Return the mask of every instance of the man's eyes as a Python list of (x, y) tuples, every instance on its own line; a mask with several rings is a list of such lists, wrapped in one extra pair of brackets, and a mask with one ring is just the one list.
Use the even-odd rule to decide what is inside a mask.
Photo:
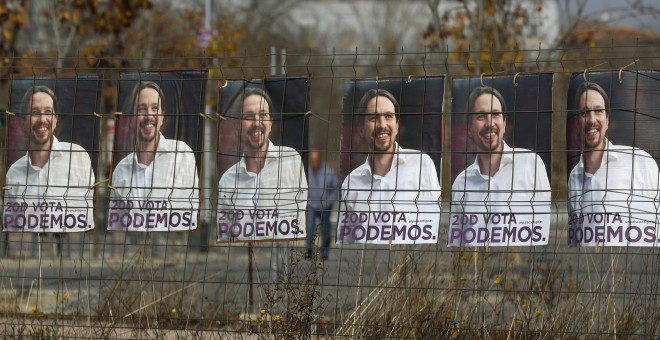
[(46, 110), (43, 112), (42, 112), (38, 110), (34, 110), (30, 113), (33, 114), (52, 114), (52, 110)]
[(160, 107), (157, 105), (155, 105), (151, 107), (150, 108), (146, 106), (139, 106), (138, 108), (138, 112), (141, 113), (147, 113), (149, 110), (154, 111), (160, 111)]
[(243, 119), (252, 120), (267, 120), (270, 118), (269, 113), (246, 113), (243, 115)]
[(494, 112), (495, 113), (482, 114), (478, 114), (476, 117), (477, 120), (485, 120), (491, 118), (497, 118), (502, 116), (502, 113)]
[(605, 113), (605, 109), (595, 109), (591, 110), (584, 110), (579, 112), (580, 115), (583, 116), (589, 113), (599, 114), (603, 114)]
[(378, 120), (381, 116), (388, 120), (396, 119), (394, 114), (384, 114), (382, 115), (372, 115), (368, 116), (368, 120), (373, 122), (374, 121)]

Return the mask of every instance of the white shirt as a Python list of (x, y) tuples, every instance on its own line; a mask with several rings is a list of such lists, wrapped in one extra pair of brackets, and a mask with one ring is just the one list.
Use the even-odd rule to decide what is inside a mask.
[[(48, 161), (42, 168), (32, 165), (29, 153), (22, 157), (11, 166), (6, 175), (6, 184), (7, 188), (4, 196), (5, 208), (5, 214), (18, 213), (17, 211), (8, 208), (9, 204), (15, 203), (22, 204), (25, 209), (20, 212), (25, 216), (48, 214), (48, 222), (39, 221), (41, 228), (31, 228), (21, 227), (24, 223), (10, 223), (4, 226), (5, 231), (65, 232), (87, 231), (94, 228), (93, 209), (93, 187), (95, 180), (89, 155), (80, 145), (60, 141), (54, 137)], [(62, 223), (57, 222), (60, 216), (64, 218), (72, 214), (76, 216), (76, 221), (63, 219)], [(43, 204), (49, 205), (49, 209), (35, 208)]]
[[(226, 217), (225, 212), (239, 210), (246, 215), (240, 221), (236, 220), (232, 221), (242, 225), (260, 220), (279, 221), (278, 224), (285, 220), (297, 224), (297, 229), (295, 234), (289, 229), (284, 228), (275, 235), (271, 233), (256, 233), (252, 235), (247, 235), (240, 233), (228, 238), (219, 234), (217, 239), (226, 241), (230, 238), (234, 240), (279, 239), (306, 238), (306, 225), (304, 215), (307, 199), (307, 183), (301, 158), (298, 152), (290, 147), (276, 146), (269, 140), (263, 168), (257, 174), (248, 171), (243, 157), (223, 174), (219, 183), (218, 200), (218, 223)], [(250, 212), (260, 211), (270, 211), (264, 216), (257, 218), (249, 216)], [(276, 209), (278, 216), (274, 217), (270, 215)]]
[[(436, 237), (439, 220), (441, 188), (435, 165), (428, 155), (417, 150), (400, 148), (397, 142), (393, 160), (390, 170), (383, 176), (374, 174), (369, 163), (369, 156), (365, 162), (350, 173), (342, 184), (340, 199), (340, 212), (338, 224), (337, 242), (400, 243), (428, 243), (419, 239), (413, 240), (395, 239), (380, 236), (375, 239), (355, 238), (356, 234), (339, 237), (350, 228), (354, 229), (359, 223), (350, 222), (351, 213), (366, 213), (367, 221), (359, 225), (377, 225), (380, 229), (379, 233), (387, 232), (385, 225), (390, 225), (392, 221), (376, 221), (376, 215), (380, 213), (389, 213), (396, 212), (405, 213), (407, 226), (417, 222), (424, 222), (433, 226), (432, 236)], [(405, 225), (403, 221), (398, 221), (399, 226)], [(434, 238), (427, 240), (437, 242)]]
[[(171, 224), (169, 228), (162, 223), (153, 230), (189, 230), (196, 229), (197, 217), (197, 212), (199, 204), (198, 179), (195, 156), (192, 150), (185, 142), (167, 139), (161, 133), (154, 160), (148, 165), (140, 164), (135, 153), (129, 154), (118, 163), (113, 172), (110, 208), (111, 212), (130, 210), (145, 210), (144, 202), (151, 202), (155, 204), (149, 207), (153, 211), (187, 212), (194, 225)], [(131, 202), (132, 206), (127, 209), (116, 209), (121, 207), (115, 201)], [(122, 230), (127, 228), (113, 227), (109, 222), (109, 229)], [(136, 228), (132, 230), (129, 226), (128, 230), (145, 231), (146, 228)]]
[[(637, 221), (642, 222), (646, 225), (657, 225), (656, 221), (660, 198), (658, 192), (659, 174), (658, 167), (654, 159), (646, 152), (635, 147), (615, 145), (608, 140), (599, 169), (593, 174), (585, 172), (582, 155), (579, 162), (572, 170), (569, 177), (568, 186), (569, 214), (600, 214), (605, 213), (612, 214), (619, 213), (624, 224)], [(588, 222), (584, 221), (580, 225), (587, 226)]]
[[(499, 169), (492, 177), (482, 174), (478, 162), (478, 158), (456, 178), (452, 185), (452, 193), (450, 231), (450, 246), (460, 245), (457, 239), (452, 242), (451, 233), (451, 228), (462, 228), (469, 225), (475, 228), (491, 228), (495, 226), (515, 227), (518, 223), (522, 226), (537, 225), (542, 225), (544, 229), (545, 242), (534, 244), (547, 244), (549, 221), (551, 188), (543, 160), (535, 153), (529, 150), (520, 148), (510, 148), (507, 143), (503, 142), (503, 151)], [(473, 216), (478, 219), (476, 224), (464, 224), (461, 215)], [(485, 220), (484, 214), (505, 214), (506, 218), (499, 218), (495, 220)], [(491, 242), (490, 245), (513, 245), (519, 243), (511, 240), (503, 240), (499, 242)], [(488, 242), (468, 242), (463, 245), (482, 245)], [(510, 214), (515, 214), (516, 222), (510, 223)], [(530, 241), (521, 243), (529, 245)]]

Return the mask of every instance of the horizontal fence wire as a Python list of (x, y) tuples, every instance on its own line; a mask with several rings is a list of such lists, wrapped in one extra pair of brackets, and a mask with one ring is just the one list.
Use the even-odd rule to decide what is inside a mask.
[[(611, 44), (607, 46), (524, 50), (516, 60), (494, 58), (513, 51), (289, 51), (274, 49), (227, 56), (113, 57), (123, 63), (45, 56), (11, 57), (12, 72), (0, 80), (2, 102), (3, 203), (0, 260), (0, 333), (8, 337), (125, 338), (201, 337), (208, 338), (292, 337), (317, 338), (653, 337), (660, 332), (658, 237), (658, 164), (660, 153), (658, 98), (660, 53), (656, 46)], [(578, 89), (584, 84), (597, 84), (606, 96)], [(603, 154), (594, 173), (590, 156)], [(589, 100), (603, 99), (601, 108)]]

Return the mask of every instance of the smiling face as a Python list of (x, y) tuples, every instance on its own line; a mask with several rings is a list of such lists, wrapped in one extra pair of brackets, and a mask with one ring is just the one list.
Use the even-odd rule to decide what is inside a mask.
[(583, 142), (583, 148), (586, 150), (605, 150), (605, 139), (609, 124), (609, 117), (606, 110), (605, 99), (596, 91), (590, 89), (581, 94), (578, 105), (579, 113), (579, 127)]
[(506, 126), (506, 120), (502, 112), (502, 105), (496, 97), (489, 93), (485, 93), (476, 98), (474, 105), (474, 113), (472, 116), (468, 134), (477, 146), (477, 151), (482, 152), (501, 152), (503, 148), (503, 143)]
[(143, 142), (150, 142), (156, 140), (158, 136), (163, 123), (164, 117), (162, 109), (162, 100), (157, 90), (150, 88), (145, 88), (140, 91), (136, 100), (136, 125), (138, 139)]
[(268, 146), (268, 140), (272, 127), (272, 121), (269, 112), (270, 108), (266, 100), (261, 96), (253, 93), (244, 99), (241, 116), (242, 121), (241, 126), (241, 138), (244, 151), (266, 151)]
[(366, 107), (362, 135), (369, 147), (370, 151), (382, 153), (393, 153), (395, 148), (395, 142), (398, 136), (399, 122), (396, 116), (396, 110), (395, 106), (387, 97), (381, 96), (377, 96), (369, 100)]
[(46, 93), (42, 92), (35, 92), (32, 96), (28, 104), (28, 109), (30, 113), (29, 122), (27, 125), (28, 134), (30, 139), (30, 148), (43, 149), (49, 148), (53, 137), (53, 131), (57, 127), (58, 118), (55, 114), (54, 109), (54, 102), (52, 97)]

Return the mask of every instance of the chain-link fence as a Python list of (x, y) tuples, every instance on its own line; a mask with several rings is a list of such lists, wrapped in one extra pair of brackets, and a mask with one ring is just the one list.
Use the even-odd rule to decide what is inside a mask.
[(181, 58), (149, 59), (150, 69), (83, 63), (78, 59), (14, 58), (18, 72), (3, 80), (3, 212), (1, 296), (2, 334), (8, 337), (117, 338), (248, 338), (275, 337), (364, 338), (653, 337), (660, 333), (658, 237), (658, 161), (660, 154), (658, 48), (641, 45), (520, 51), (517, 61), (481, 63), (479, 56), (494, 51), (393, 53), (369, 52), (296, 53), (273, 49), (262, 54), (217, 58), (186, 58), (184, 70)]

